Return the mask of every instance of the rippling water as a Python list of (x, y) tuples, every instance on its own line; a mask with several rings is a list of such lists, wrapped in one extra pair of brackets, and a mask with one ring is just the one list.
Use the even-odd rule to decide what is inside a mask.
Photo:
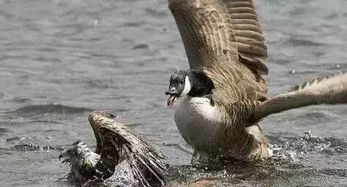
[[(134, 129), (144, 136), (167, 156), (166, 162), (178, 166), (173, 173), (173, 180), (182, 181), (198, 180), (205, 178), (218, 181), (223, 185), (233, 184), (243, 186), (259, 185), (288, 186), (308, 185), (323, 186), (347, 186), (347, 180), (347, 106), (315, 106), (290, 111), (271, 116), (260, 123), (269, 139), (275, 156), (270, 161), (254, 165), (236, 165), (225, 170), (213, 172), (197, 171), (188, 167), (191, 156), (186, 145), (178, 133), (173, 120), (173, 111), (166, 108), (164, 92), (167, 88), (169, 75), (175, 70), (188, 68), (187, 61), (177, 28), (164, 0), (0, 0), (0, 176), (1, 186), (70, 186), (63, 178), (69, 169), (59, 163), (57, 156), (61, 148), (78, 139), (94, 145), (94, 136), (87, 122), (87, 116), (90, 111), (100, 109), (114, 110)], [(269, 66), (271, 71), (268, 80), (270, 90), (273, 95), (285, 90), (292, 85), (319, 75), (347, 70), (347, 0), (294, 0), (288, 1), (266, 0), (256, 0), (257, 9), (262, 21), (269, 48)]]

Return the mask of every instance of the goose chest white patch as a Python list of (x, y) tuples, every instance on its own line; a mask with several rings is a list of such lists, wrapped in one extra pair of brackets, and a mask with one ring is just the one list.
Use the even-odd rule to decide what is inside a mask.
[(193, 145), (208, 143), (210, 139), (214, 137), (215, 133), (217, 133), (218, 129), (217, 125), (221, 125), (221, 113), (216, 105), (212, 106), (210, 103), (210, 99), (202, 97), (193, 97), (187, 96), (180, 102), (175, 111), (175, 121), (178, 128), (181, 134), (188, 144)]

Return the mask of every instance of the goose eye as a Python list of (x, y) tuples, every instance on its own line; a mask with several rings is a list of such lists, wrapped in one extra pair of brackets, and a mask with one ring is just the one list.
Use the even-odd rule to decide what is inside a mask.
[(181, 81), (180, 80), (179, 84), (183, 84), (185, 82)]

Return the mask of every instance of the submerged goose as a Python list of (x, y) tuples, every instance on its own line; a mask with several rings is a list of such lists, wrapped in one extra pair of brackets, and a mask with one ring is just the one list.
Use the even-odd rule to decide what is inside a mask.
[(71, 167), (70, 177), (75, 181), (84, 185), (82, 186), (95, 186), (104, 183), (114, 186), (163, 186), (167, 183), (164, 174), (166, 170), (166, 166), (160, 161), (163, 157), (160, 153), (156, 152), (152, 147), (124, 125), (116, 121), (111, 113), (100, 111), (89, 114), (89, 121), (94, 133), (96, 140), (96, 149), (94, 153), (85, 143), (78, 141), (74, 143), (63, 151), (59, 156), (63, 163), (68, 163)]
[(347, 74), (343, 73), (329, 77), (317, 78), (295, 87), (286, 93), (270, 98), (267, 94), (267, 88), (265, 80), (268, 70), (265, 61), (267, 57), (267, 49), (265, 45), (261, 27), (258, 20), (252, 0), (169, 0), (169, 7), (174, 17), (180, 32), (189, 61), (190, 70), (176, 72), (171, 76), (169, 90), (165, 93), (170, 96), (166, 105), (171, 106), (176, 105), (174, 118), (179, 131), (187, 143), (194, 148), (192, 164), (197, 166), (206, 164), (223, 159), (229, 160), (233, 159), (246, 161), (263, 159), (269, 156), (268, 151), (268, 144), (258, 124), (261, 119), (271, 114), (294, 108), (317, 104), (330, 104), (347, 103)]

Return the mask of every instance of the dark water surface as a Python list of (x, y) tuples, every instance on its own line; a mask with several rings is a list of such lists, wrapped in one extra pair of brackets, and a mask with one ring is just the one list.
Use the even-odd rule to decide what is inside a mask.
[[(173, 71), (187, 68), (188, 64), (176, 25), (167, 8), (167, 0), (0, 0), (0, 177), (0, 186), (71, 186), (63, 178), (69, 168), (60, 164), (57, 157), (62, 147), (78, 139), (94, 145), (94, 136), (87, 122), (89, 111), (103, 109), (117, 111), (122, 118), (166, 155), (168, 164), (181, 165), (173, 175), (176, 180), (198, 180), (202, 178), (217, 179), (221, 185), (262, 186), (347, 186), (347, 106), (315, 106), (290, 111), (269, 117), (260, 123), (272, 145), (272, 150), (276, 156), (270, 161), (250, 166), (244, 165), (236, 165), (223, 171), (207, 172), (193, 170), (187, 166), (190, 161), (189, 149), (180, 136), (173, 121), (173, 111), (165, 106), (166, 97), (164, 93), (168, 85), (168, 78)], [(293, 85), (319, 75), (347, 70), (347, 0), (292, 0), (288, 1), (268, 0), (256, 0), (257, 9), (262, 21), (268, 45), (270, 74), (268, 78), (269, 87), (273, 95), (281, 92)]]

